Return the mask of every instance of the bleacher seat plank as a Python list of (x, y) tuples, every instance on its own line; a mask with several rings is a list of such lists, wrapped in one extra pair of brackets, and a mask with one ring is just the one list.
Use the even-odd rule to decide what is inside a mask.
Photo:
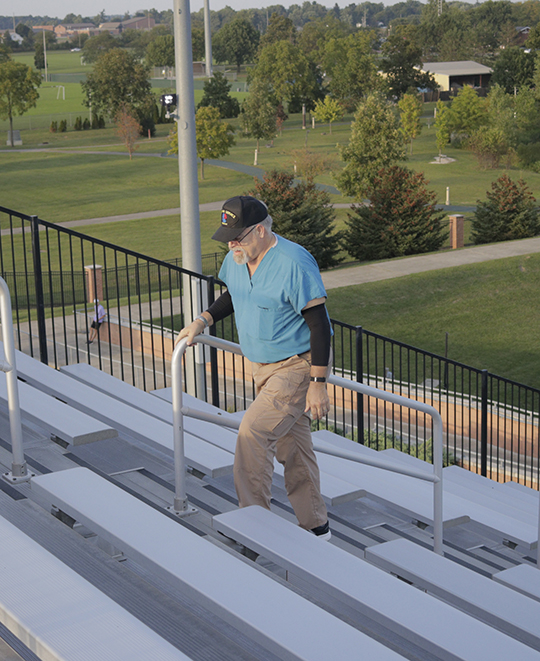
[(501, 571), (493, 575), (493, 580), (503, 584), (535, 600), (540, 601), (540, 568), (525, 564), (521, 564)]
[[(18, 374), (34, 387), (62, 400), (71, 406), (92, 416), (118, 430), (143, 442), (172, 453), (173, 447), (173, 430), (172, 426), (105, 394), (18, 351), (16, 355)], [(186, 464), (205, 474), (215, 477), (232, 473), (233, 457), (230, 453), (185, 433), (184, 437)]]
[(368, 560), (387, 571), (392, 572), (465, 611), (485, 622), (524, 642), (535, 649), (540, 651), (540, 603), (529, 598), (503, 585), (405, 539), (398, 539), (365, 549), (365, 555)]
[[(86, 363), (79, 363), (60, 368), (62, 372), (154, 417), (172, 424), (172, 403), (165, 398), (158, 398), (116, 378)], [(236, 432), (224, 427), (184, 415), (184, 429), (189, 433), (234, 455), (236, 444)], [(365, 496), (365, 491), (335, 476), (321, 472), (321, 492), (326, 503), (333, 506)], [(211, 413), (223, 415), (225, 420), (230, 414), (183, 392), (183, 400), (187, 406), (204, 410)], [(283, 477), (283, 467), (275, 461), (275, 472)]]
[(253, 506), (228, 512), (213, 517), (213, 527), (284, 568), (312, 586), (316, 593), (325, 593), (349, 607), (348, 613), (357, 613), (359, 622), (363, 616), (371, 618), (441, 659), (480, 661), (511, 658), (515, 655), (520, 658), (538, 659), (540, 655), (470, 616), (400, 581), (363, 560), (331, 544), (323, 542), (305, 530), (258, 506)]
[(20, 640), (41, 659), (52, 661), (147, 661), (152, 658), (164, 661), (177, 661), (188, 660), (187, 656), (178, 650), (67, 566), (12, 524), (0, 517), (0, 621)]
[[(56, 506), (120, 550), (129, 558), (173, 588), (177, 589), (260, 643), (282, 659), (301, 659), (307, 661), (327, 661), (332, 658), (341, 659), (365, 658), (380, 661), (397, 661), (401, 656), (298, 595), (252, 566), (194, 533), (175, 521), (85, 468), (78, 467), (33, 478), (32, 489), (41, 501)], [(155, 655), (147, 658), (160, 658)]]
[[(118, 431), (87, 414), (78, 410), (19, 380), (18, 385), (21, 419), (32, 423), (43, 429), (49, 434), (53, 434), (67, 443), (73, 445), (79, 445), (117, 437)], [(8, 396), (6, 378), (5, 373), (0, 373), (0, 399), (8, 407)]]
[(501, 483), (468, 470), (455, 465), (444, 468), (443, 475), (446, 483), (453, 483), (485, 495), (489, 495), (494, 501), (500, 502), (533, 516), (538, 516), (538, 506), (539, 496), (538, 492), (518, 484), (526, 491), (512, 489), (508, 489), (507, 485)]
[[(222, 410), (210, 403), (192, 396), (187, 393), (183, 393), (184, 401), (187, 406), (211, 413), (215, 413), (224, 417), (233, 419), (237, 421), (242, 418), (246, 411), (241, 411), (231, 412)], [(170, 403), (172, 403), (172, 387), (166, 387), (150, 391), (150, 394)]]

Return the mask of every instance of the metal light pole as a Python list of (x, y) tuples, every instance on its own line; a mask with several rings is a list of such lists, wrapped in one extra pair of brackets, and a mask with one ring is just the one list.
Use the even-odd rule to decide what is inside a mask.
[(205, 72), (207, 77), (212, 77), (213, 73), (212, 68), (212, 56), (211, 33), (211, 26), (210, 13), (209, 0), (204, 0), (204, 22), (205, 44)]
[[(182, 267), (193, 272), (202, 274), (202, 266), (197, 168), (197, 155), (195, 129), (195, 116), (190, 6), (189, 0), (173, 0), (174, 15), (175, 63), (176, 72), (178, 153), (182, 251)], [(188, 276), (183, 276), (184, 324), (189, 324), (202, 310), (204, 306), (195, 282)], [(196, 347), (194, 364), (190, 356), (187, 372), (187, 389), (190, 394), (195, 394), (195, 383), (202, 385), (204, 381), (204, 362), (202, 346)]]

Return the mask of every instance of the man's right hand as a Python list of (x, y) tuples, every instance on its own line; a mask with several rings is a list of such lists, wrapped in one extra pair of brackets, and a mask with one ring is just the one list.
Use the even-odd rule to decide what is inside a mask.
[(178, 342), (184, 338), (188, 338), (187, 346), (191, 346), (194, 342), (195, 337), (199, 334), (202, 333), (205, 328), (205, 325), (203, 321), (199, 319), (196, 319), (190, 324), (182, 329), (179, 333), (175, 341), (175, 347), (178, 343)]

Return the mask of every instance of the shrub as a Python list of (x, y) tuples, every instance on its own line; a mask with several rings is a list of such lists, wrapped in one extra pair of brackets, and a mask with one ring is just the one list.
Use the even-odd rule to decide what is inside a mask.
[(88, 118), (85, 118), (82, 125), (83, 130), (88, 130), (92, 127)]
[(58, 131), (61, 132), (67, 132), (67, 120), (61, 120), (59, 124)]
[(295, 183), (293, 175), (283, 171), (273, 170), (265, 174), (263, 181), (256, 181), (254, 190), (248, 193), (266, 203), (274, 222), (273, 229), (280, 235), (301, 245), (311, 253), (318, 263), (320, 269), (324, 269), (336, 265), (339, 261), (338, 257), (340, 234), (334, 233), (335, 225), (335, 215), (328, 193), (317, 189), (312, 181)]
[(99, 127), (99, 123), (98, 116), (95, 114), (92, 115), (91, 128), (94, 129), (98, 129)]
[(82, 117), (78, 116), (75, 120), (74, 125), (74, 130), (78, 131), (82, 130), (83, 126)]
[(54, 133), (58, 131), (58, 122), (56, 121), (51, 121), (50, 130), (50, 132)]
[(104, 129), (105, 127), (105, 120), (103, 115), (101, 113), (98, 118), (98, 128), (100, 129)]
[(539, 214), (534, 196), (522, 179), (517, 182), (512, 181), (505, 173), (492, 184), (492, 191), (487, 193), (487, 201), (477, 201), (477, 207), (472, 222), (472, 238), (475, 244), (479, 244), (519, 239), (540, 235), (540, 223)]
[(368, 190), (369, 204), (353, 207), (346, 223), (348, 228), (344, 233), (343, 247), (357, 260), (374, 260), (428, 252), (438, 250), (446, 238), (442, 222), (445, 215), (436, 209), (436, 198), (435, 193), (427, 189), (427, 183), (422, 173), (417, 173), (400, 166), (390, 166), (379, 171)]

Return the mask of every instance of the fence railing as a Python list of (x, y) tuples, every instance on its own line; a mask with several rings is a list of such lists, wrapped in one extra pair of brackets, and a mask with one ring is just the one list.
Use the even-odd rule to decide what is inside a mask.
[[(182, 327), (184, 320), (213, 301), (222, 292), (222, 284), (211, 275), (193, 274), (177, 265), (161, 261), (85, 235), (65, 227), (0, 207), (0, 275), (16, 273), (10, 285), (17, 348), (57, 367), (74, 362), (87, 362), (147, 391), (170, 386), (174, 331)], [(538, 489), (539, 475), (539, 428), (540, 390), (532, 388), (333, 319), (334, 375), (436, 407), (442, 417), (445, 461), (456, 461), (467, 468), (500, 481), (514, 480)], [(358, 442), (381, 449), (395, 447), (431, 463), (433, 430), (429, 416), (334, 385), (330, 387), (332, 410), (323, 425)], [(198, 347), (194, 376), (184, 373), (184, 382), (190, 382), (190, 392), (222, 408), (236, 410), (245, 409), (255, 395), (249, 364), (244, 358), (213, 347)], [(87, 345), (87, 337), (94, 312), (94, 299), (99, 298), (108, 315), (94, 344)], [(212, 334), (230, 341), (238, 341), (232, 316), (212, 327)]]

